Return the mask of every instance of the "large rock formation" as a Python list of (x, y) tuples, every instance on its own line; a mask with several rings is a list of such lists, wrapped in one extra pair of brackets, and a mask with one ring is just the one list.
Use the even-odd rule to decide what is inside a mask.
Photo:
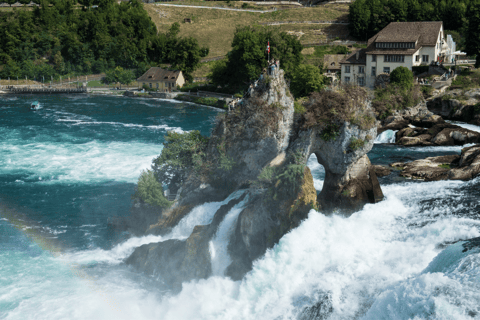
[(469, 147), (463, 148), (460, 155), (451, 155), (435, 157), (431, 157), (406, 163), (399, 162), (391, 164), (391, 166), (402, 170), (400, 175), (407, 178), (419, 179), (427, 181), (448, 180), (470, 180), (480, 175), (480, 145), (476, 145)]
[(436, 114), (441, 116), (445, 119), (460, 121), (478, 125), (480, 125), (480, 89), (472, 89), (465, 92), (459, 89), (455, 89), (447, 92), (440, 96), (430, 100), (427, 104), (429, 110)]
[[(362, 89), (353, 87), (347, 88), (342, 93), (326, 91), (312, 96), (305, 106), (306, 113), (294, 113), (294, 101), (284, 80), (283, 71), (279, 70), (274, 76), (266, 76), (252, 84), (241, 101), (231, 106), (229, 112), (219, 118), (206, 148), (203, 162), (207, 168), (200, 177), (198, 170), (186, 177), (179, 191), (178, 199), (172, 208), (163, 212), (156, 223), (149, 227), (148, 233), (164, 235), (193, 207), (206, 202), (223, 200), (235, 190), (244, 189), (245, 204), (234, 221), (228, 243), (228, 252), (231, 262), (225, 269), (224, 274), (239, 280), (251, 269), (253, 261), (262, 255), (286, 233), (305, 219), (312, 208), (316, 208), (325, 213), (337, 212), (347, 216), (365, 204), (380, 201), (383, 197), (375, 172), (366, 154), (372, 148), (377, 132), (369, 100)], [(163, 279), (168, 287), (177, 288), (182, 281), (197, 278), (205, 278), (216, 272), (210, 262), (213, 254), (209, 248), (209, 244), (217, 233), (224, 217), (234, 206), (238, 206), (241, 199), (231, 201), (216, 212), (211, 223), (205, 226), (197, 226), (187, 240), (171, 240), (156, 244), (145, 245), (137, 249), (126, 262), (139, 269)], [(319, 163), (325, 167), (326, 176), (324, 187), (318, 196), (313, 184), (313, 178), (306, 164), (312, 154), (316, 155)], [(176, 250), (171, 262), (164, 261), (172, 250)]]

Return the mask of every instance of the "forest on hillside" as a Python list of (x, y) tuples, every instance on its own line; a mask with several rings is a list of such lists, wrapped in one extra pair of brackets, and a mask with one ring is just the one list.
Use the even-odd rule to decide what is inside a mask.
[(145, 70), (148, 65), (157, 65), (161, 63), (171, 64), (172, 68), (182, 69), (188, 77), (198, 64), (201, 57), (208, 55), (208, 48), (201, 48), (195, 38), (178, 38), (180, 25), (176, 22), (166, 34), (158, 34), (155, 24), (151, 20), (140, 1), (134, 0), (118, 4), (113, 0), (82, 0), (78, 1), (74, 0), (36, 0), (41, 5), (30, 10), (21, 8), (10, 11), (0, 11), (0, 78), (22, 78), (37, 79), (79, 74), (100, 73), (118, 66), (131, 69)]
[(443, 21), (444, 29), (452, 32), (448, 32), (453, 35), (458, 47), (462, 48), (464, 44), (471, 55), (480, 49), (467, 43), (478, 36), (474, 30), (479, 28), (476, 23), (480, 2), (479, 0), (357, 0), (350, 6), (349, 17), (351, 34), (359, 39), (366, 40), (381, 30), (391, 22), (400, 21)]

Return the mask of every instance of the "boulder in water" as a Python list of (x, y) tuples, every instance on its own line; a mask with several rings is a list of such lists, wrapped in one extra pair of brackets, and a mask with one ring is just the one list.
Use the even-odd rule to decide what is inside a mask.
[(448, 180), (470, 180), (480, 175), (480, 145), (476, 145), (462, 149), (461, 155), (451, 155), (435, 157), (431, 157), (406, 163), (394, 163), (390, 166), (402, 169), (400, 175), (407, 178), (419, 179), (427, 181)]

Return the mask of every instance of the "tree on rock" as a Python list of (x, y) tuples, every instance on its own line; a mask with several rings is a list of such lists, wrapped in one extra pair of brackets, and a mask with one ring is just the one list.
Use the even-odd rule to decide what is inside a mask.
[(318, 67), (311, 65), (301, 64), (298, 68), (293, 71), (291, 77), (290, 89), (292, 93), (295, 97), (303, 97), (309, 95), (310, 93), (320, 91), (325, 85), (325, 78)]
[(236, 30), (232, 44), (232, 49), (227, 55), (227, 62), (223, 62), (219, 63), (214, 67), (210, 76), (214, 84), (229, 87), (233, 91), (242, 89), (251, 81), (258, 78), (263, 69), (268, 66), (267, 42), (270, 42), (270, 58), (280, 59), (280, 67), (289, 75), (301, 62), (303, 58), (301, 54), (302, 46), (296, 38), (283, 32), (279, 33), (265, 28), (251, 27), (243, 27)]
[(403, 87), (407, 88), (411, 88), (413, 85), (413, 74), (408, 68), (400, 66), (396, 68), (391, 72), (390, 77), (390, 82), (396, 84), (400, 85)]

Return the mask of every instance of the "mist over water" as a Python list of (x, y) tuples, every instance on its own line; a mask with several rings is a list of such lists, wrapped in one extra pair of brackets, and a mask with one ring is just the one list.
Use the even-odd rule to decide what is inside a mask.
[[(254, 263), (253, 270), (240, 282), (222, 276), (229, 257), (222, 250), (231, 225), (246, 199), (231, 210), (221, 224), (212, 244), (218, 255), (211, 260), (217, 274), (207, 279), (184, 283), (181, 292), (176, 294), (159, 290), (158, 280), (138, 273), (123, 264), (123, 260), (137, 247), (143, 244), (187, 237), (195, 225), (210, 223), (216, 209), (242, 193), (232, 194), (229, 199), (196, 207), (168, 235), (135, 237), (108, 229), (106, 222), (109, 216), (128, 215), (135, 183), (139, 175), (161, 151), (166, 130), (184, 131), (197, 130), (208, 136), (218, 110), (166, 101), (103, 97), (43, 97), (0, 99), (0, 319), (415, 319), (480, 319), (480, 251), (475, 249), (463, 253), (462, 240), (480, 236), (480, 178), (467, 182), (456, 181), (418, 182), (399, 178), (397, 173), (379, 179), (386, 198), (380, 203), (368, 205), (348, 218), (337, 215), (327, 216), (313, 210), (301, 225), (283, 237), (278, 244)], [(460, 153), (461, 147), (403, 148), (381, 142), (368, 155), (374, 164), (409, 161), (429, 156)], [(317, 191), (322, 189), (325, 173), (313, 154), (308, 162)], [(39, 100), (43, 108), (33, 113), (27, 109), (32, 100)]]

